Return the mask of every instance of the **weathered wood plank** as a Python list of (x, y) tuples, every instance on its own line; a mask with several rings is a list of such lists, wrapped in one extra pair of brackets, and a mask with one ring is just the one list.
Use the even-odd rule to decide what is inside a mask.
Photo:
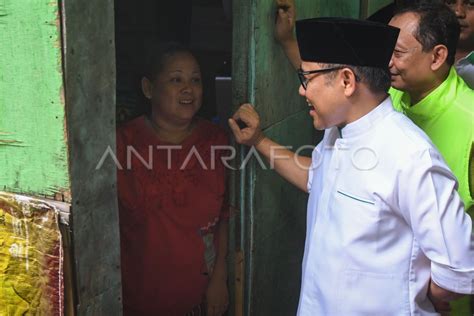
[(67, 160), (67, 148), (65, 136), (65, 111), (64, 107), (60, 35), (59, 10), (57, 1), (43, 0), (33, 1), (19, 0), (17, 1), (0, 1), (0, 188), (5, 191), (50, 197), (69, 189), (69, 180)]
[(115, 149), (115, 61), (113, 0), (96, 2), (84, 1), (64, 1), (66, 98), (70, 160), (72, 207), (72, 227), (78, 302), (77, 311), (79, 315), (122, 315), (121, 299), (120, 251), (118, 217), (115, 182), (116, 178), (116, 167), (110, 159), (98, 168), (97, 166), (107, 148)]
[[(258, 163), (255, 168), (253, 195), (253, 219), (254, 243), (252, 248), (253, 254), (253, 268), (252, 315), (294, 315), (298, 304), (301, 275), (301, 265), (303, 254), (306, 225), (306, 211), (307, 195), (283, 179), (267, 164), (266, 168), (261, 168)], [(286, 146), (292, 146), (292, 150), (296, 150), (304, 145), (313, 144), (317, 141), (312, 139), (313, 131), (311, 119), (306, 112), (299, 112), (265, 130), (266, 135)], [(276, 302), (274, 297), (285, 297), (282, 301)], [(309, 154), (312, 150), (306, 150), (305, 154)]]

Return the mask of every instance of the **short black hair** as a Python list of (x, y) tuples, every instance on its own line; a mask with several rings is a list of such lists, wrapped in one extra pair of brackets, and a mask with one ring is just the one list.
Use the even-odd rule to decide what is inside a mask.
[(194, 54), (191, 49), (178, 42), (158, 42), (150, 45), (147, 49), (144, 63), (142, 73), (146, 78), (153, 81), (156, 77), (163, 69), (167, 58), (171, 57), (176, 54), (181, 53), (188, 53), (196, 58)]
[[(340, 64), (322, 64), (322, 68), (348, 68), (352, 70), (356, 76), (356, 80), (365, 84), (374, 93), (378, 93), (387, 92), (391, 85), (391, 78), (388, 66), (385, 68), (374, 67), (360, 66), (344, 65)], [(327, 74), (328, 79), (332, 80), (336, 77), (336, 72)]]
[(428, 51), (432, 49), (437, 45), (445, 45), (448, 50), (447, 62), (449, 66), (454, 65), (456, 49), (460, 33), (460, 26), (455, 14), (448, 6), (438, 1), (426, 1), (415, 2), (405, 6), (396, 11), (394, 17), (407, 13), (413, 13), (419, 16), (418, 28), (413, 35), (421, 44), (424, 52)]

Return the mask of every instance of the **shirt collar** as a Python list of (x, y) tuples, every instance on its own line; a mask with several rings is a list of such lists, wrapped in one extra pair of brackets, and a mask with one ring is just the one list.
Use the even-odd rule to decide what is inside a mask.
[(379, 120), (387, 116), (389, 113), (394, 111), (390, 97), (387, 97), (382, 103), (377, 106), (371, 111), (362, 117), (355, 121), (348, 124), (341, 129), (340, 128), (340, 133), (341, 137), (345, 139), (355, 137), (369, 131), (372, 126), (376, 124)]
[(400, 104), (406, 114), (413, 119), (422, 120), (428, 120), (439, 115), (447, 109), (452, 104), (449, 100), (453, 100), (457, 92), (456, 89), (456, 84), (458, 76), (454, 67), (451, 67), (448, 77), (435, 89), (418, 103), (411, 105), (410, 98), (408, 93), (404, 93), (400, 101)]

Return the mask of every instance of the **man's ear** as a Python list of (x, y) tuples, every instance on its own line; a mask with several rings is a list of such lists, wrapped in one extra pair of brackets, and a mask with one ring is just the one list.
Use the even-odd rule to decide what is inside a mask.
[(432, 51), (432, 58), (431, 69), (434, 71), (438, 70), (446, 61), (448, 56), (448, 48), (444, 45), (439, 44), (435, 46)]
[(141, 81), (141, 85), (142, 91), (144, 95), (147, 99), (151, 99), (152, 97), (153, 87), (152, 83), (148, 78), (144, 77), (142, 77)]
[(349, 68), (343, 68), (340, 73), (341, 78), (342, 80), (340, 81), (344, 89), (344, 93), (346, 97), (348, 97), (352, 96), (355, 90), (356, 82), (356, 76), (353, 70)]

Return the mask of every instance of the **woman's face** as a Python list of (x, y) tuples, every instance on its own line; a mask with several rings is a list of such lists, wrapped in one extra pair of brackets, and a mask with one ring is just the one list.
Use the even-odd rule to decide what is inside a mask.
[(163, 70), (158, 73), (154, 81), (150, 83), (150, 91), (147, 92), (144, 87), (145, 95), (151, 99), (152, 108), (153, 114), (170, 123), (181, 124), (189, 123), (201, 106), (202, 102), (202, 90), (201, 73), (200, 68), (195, 58), (189, 52), (179, 52), (171, 56), (165, 58)]

